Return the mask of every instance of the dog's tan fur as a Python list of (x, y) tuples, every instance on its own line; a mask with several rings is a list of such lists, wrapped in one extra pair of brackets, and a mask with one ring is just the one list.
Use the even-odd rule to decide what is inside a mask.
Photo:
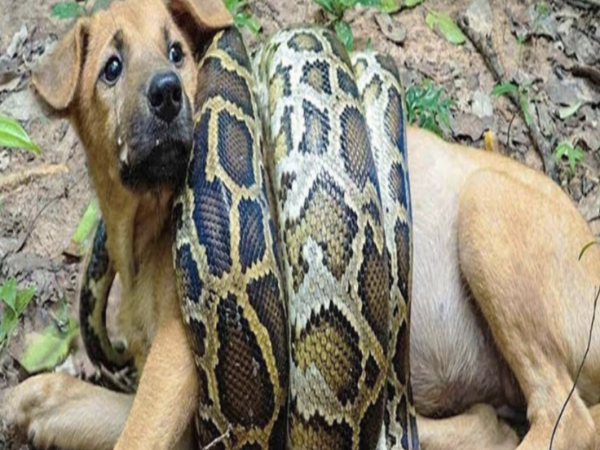
[[(595, 237), (564, 193), (546, 177), (504, 157), (446, 143), (429, 133), (409, 127), (407, 133), (414, 216), (414, 268), (411, 342), (412, 378), (423, 450), (535, 450), (548, 448), (552, 429), (570, 389), (586, 347), (596, 286), (600, 286), (600, 251), (593, 247), (578, 261), (580, 250)], [(121, 116), (134, 113), (136, 106), (129, 101), (131, 89), (149, 72), (165, 66), (163, 25), (184, 43), (186, 53), (191, 55), (211, 32), (229, 25), (232, 19), (217, 0), (127, 0), (114, 3), (109, 11), (79, 21), (33, 79), (39, 94), (55, 110), (67, 113), (82, 139), (107, 230), (109, 251), (123, 282), (123, 298), (119, 323), (142, 375), (136, 397), (113, 393), (64, 375), (50, 374), (35, 377), (0, 395), (0, 418), (29, 437), (42, 449), (51, 445), (70, 450), (195, 448), (190, 424), (196, 405), (196, 379), (193, 358), (185, 337), (174, 287), (169, 220), (172, 193), (169, 189), (137, 194), (124, 187), (119, 179), (117, 145)], [(576, 391), (567, 406), (554, 441), (554, 450), (592, 450), (598, 447), (595, 424), (600, 423), (600, 371), (600, 341), (596, 325), (591, 348)], [(131, 53), (125, 82), (111, 90), (97, 85), (97, 75), (110, 49), (117, 28)], [(495, 409), (502, 406), (517, 410), (526, 408), (531, 428), (520, 446), (516, 434), (497, 417)], [(179, 71), (188, 98), (193, 102), (196, 86), (194, 62), (189, 59)]]
[[(414, 273), (411, 342), (412, 381), (418, 411), (428, 415), (453, 415), (478, 403), (526, 409), (531, 428), (518, 450), (548, 449), (555, 422), (571, 388), (585, 351), (592, 318), (595, 288), (600, 285), (600, 251), (595, 247), (588, 250), (579, 262), (578, 258), (583, 247), (594, 239), (589, 227), (564, 193), (545, 176), (514, 161), (492, 153), (448, 144), (422, 130), (408, 130), (409, 163), (414, 211)], [(600, 337), (596, 323), (590, 350), (575, 392), (568, 404), (553, 442), (553, 449), (596, 449), (598, 441), (592, 416), (587, 408), (600, 402)], [(499, 424), (491, 434), (482, 433), (491, 423), (486, 408), (477, 408), (466, 414), (439, 421), (420, 421), (423, 438), (435, 449), (471, 448), (463, 446), (465, 430), (481, 429), (471, 442), (472, 448), (493, 449), (514, 448), (515, 436)], [(486, 427), (475, 426), (485, 421)]]

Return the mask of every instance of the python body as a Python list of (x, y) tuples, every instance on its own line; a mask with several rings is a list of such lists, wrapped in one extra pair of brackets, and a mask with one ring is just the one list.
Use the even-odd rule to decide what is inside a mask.
[[(185, 186), (175, 206), (175, 261), (183, 313), (199, 372), (201, 401), (196, 423), (202, 447), (224, 436), (220, 448), (284, 448), (287, 437), (293, 449), (351, 449), (376, 448), (384, 421), (386, 433), (379, 447), (398, 448), (419, 448), (409, 384), (408, 320), (412, 249), (410, 200), (401, 94), (398, 73), (391, 59), (371, 53), (353, 55), (352, 63), (340, 42), (329, 31), (305, 27), (279, 31), (261, 50), (255, 60), (256, 78), (238, 32), (232, 29), (215, 36), (200, 65), (194, 152)], [(105, 264), (107, 275), (86, 270), (81, 311), (85, 344), (95, 361), (121, 366), (125, 358), (110, 348), (102, 318), (110, 282), (110, 264)], [(91, 265), (102, 247), (102, 233), (97, 233)], [(264, 120), (259, 119), (259, 102)]]

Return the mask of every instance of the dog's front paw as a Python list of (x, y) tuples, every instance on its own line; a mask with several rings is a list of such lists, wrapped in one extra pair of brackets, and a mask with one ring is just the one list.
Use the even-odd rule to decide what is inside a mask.
[(5, 439), (8, 449), (18, 449), (21, 444), (28, 442), (41, 449), (48, 448), (53, 444), (48, 437), (52, 434), (41, 432), (49, 425), (62, 397), (64, 397), (69, 380), (69, 376), (58, 374), (46, 374), (30, 378), (13, 388), (0, 392), (0, 442)]
[(0, 391), (0, 448), (10, 450), (15, 450), (21, 447), (22, 444), (26, 443), (27, 434), (21, 428), (19, 425), (18, 414), (16, 409), (12, 405), (13, 394), (15, 390), (14, 388)]

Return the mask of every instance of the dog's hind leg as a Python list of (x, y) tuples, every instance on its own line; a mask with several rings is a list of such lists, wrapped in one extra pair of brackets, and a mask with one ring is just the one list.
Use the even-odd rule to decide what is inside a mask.
[(582, 371), (577, 388), (569, 399), (555, 434), (553, 431), (561, 410), (571, 390), (586, 348), (593, 309), (595, 288), (599, 284), (600, 254), (597, 248), (592, 248), (579, 260), (581, 249), (594, 238), (588, 226), (563, 192), (546, 178), (537, 173), (507, 164), (497, 170), (486, 170), (476, 173), (467, 181), (460, 200), (459, 223), (459, 257), (462, 272), (500, 351), (513, 372), (526, 399), (530, 429), (518, 450), (544, 450), (549, 448), (552, 439), (552, 450), (595, 450), (597, 438), (591, 415), (583, 400), (592, 401), (598, 397), (598, 379), (600, 363), (599, 334), (595, 332), (591, 350)]
[(499, 420), (494, 409), (490, 405), (477, 404), (462, 414), (444, 419), (432, 419), (418, 416), (417, 421), (419, 433), (419, 438), (422, 450), (515, 450), (519, 442), (517, 435), (507, 424)]

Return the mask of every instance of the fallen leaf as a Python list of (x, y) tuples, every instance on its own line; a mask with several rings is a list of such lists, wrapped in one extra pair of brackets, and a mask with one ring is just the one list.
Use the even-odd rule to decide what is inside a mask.
[(484, 132), (484, 136), (485, 148), (488, 151), (495, 153), (497, 153), (496, 138), (495, 134), (492, 130), (488, 130)]
[(44, 117), (44, 113), (34, 95), (31, 89), (26, 89), (21, 91), (10, 94), (2, 104), (0, 104), (0, 115), (5, 115), (19, 121), (24, 122)]
[(393, 18), (388, 14), (378, 14), (374, 17), (380, 29), (386, 38), (395, 43), (401, 44), (405, 41), (406, 37), (406, 29), (401, 25), (393, 20)]
[(487, 36), (491, 35), (493, 28), (493, 20), (494, 18), (491, 6), (488, 0), (474, 0), (465, 13), (465, 17), (468, 19), (469, 27), (475, 32)]
[(12, 72), (10, 73), (0, 74), (0, 93), (5, 92), (11, 92), (17, 89), (21, 82), (21, 74)]
[(71, 318), (64, 332), (59, 330), (56, 326), (52, 325), (48, 327), (40, 333), (33, 335), (28, 346), (19, 360), (19, 363), (26, 369), (29, 374), (33, 374), (47, 370), (52, 370), (66, 359), (70, 351), (73, 339), (77, 337), (79, 333), (79, 329), (76, 321)]
[(426, 15), (426, 24), (433, 30), (438, 30), (447, 41), (456, 45), (462, 45), (466, 40), (466, 38), (460, 29), (448, 14), (436, 12), (432, 10)]
[(20, 29), (13, 37), (11, 42), (7, 48), (6, 55), (11, 58), (15, 58), (19, 53), (23, 45), (27, 41), (28, 35), (28, 31), (26, 26), (22, 25)]
[(65, 252), (67, 254), (74, 257), (82, 257), (86, 250), (85, 245), (92, 233), (94, 231), (100, 215), (96, 201), (92, 199), (89, 203), (83, 215), (80, 220), (75, 232), (72, 237), (69, 245)]
[(32, 142), (27, 134), (23, 129), (18, 122), (10, 118), (0, 116), (0, 145), (7, 147), (27, 149), (32, 151), (37, 154), (41, 153), (40, 149), (36, 144)]
[(559, 111), (559, 116), (561, 120), (567, 119), (568, 118), (576, 114), (579, 110), (583, 104), (583, 102), (579, 101), (577, 103), (572, 106), (568, 107), (561, 108)]
[(493, 116), (493, 107), (492, 102), (489, 95), (483, 91), (483, 90), (479, 89), (474, 92), (473, 97), (471, 108), (472, 108), (472, 113), (481, 118), (489, 117)]
[(516, 84), (509, 82), (506, 82), (499, 84), (494, 87), (491, 92), (491, 95), (496, 96), (501, 96), (507, 94), (512, 94), (517, 95), (518, 93), (518, 87)]
[(473, 142), (479, 140), (484, 134), (485, 130), (491, 126), (493, 121), (491, 117), (485, 119), (481, 119), (473, 114), (467, 113), (457, 113), (452, 117), (451, 124), (451, 129), (454, 136), (459, 137), (468, 137)]

